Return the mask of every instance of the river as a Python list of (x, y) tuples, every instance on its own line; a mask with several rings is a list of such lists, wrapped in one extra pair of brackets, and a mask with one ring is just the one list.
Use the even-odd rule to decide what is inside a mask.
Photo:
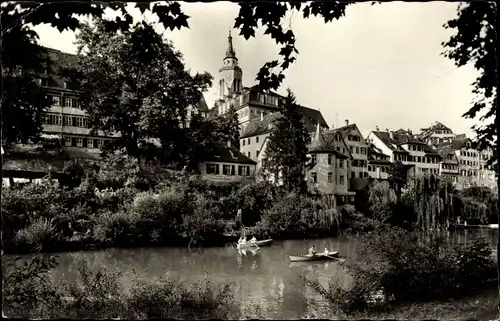
[[(278, 241), (268, 247), (264, 247), (255, 252), (240, 253), (232, 245), (216, 248), (159, 248), (111, 249), (98, 251), (59, 253), (60, 263), (51, 274), (57, 281), (76, 273), (76, 262), (82, 258), (92, 270), (100, 266), (116, 267), (123, 272), (123, 283), (126, 288), (134, 271), (149, 277), (158, 277), (167, 272), (189, 282), (202, 279), (207, 275), (216, 282), (232, 281), (235, 285), (236, 297), (244, 309), (253, 309), (258, 307), (260, 311), (258, 317), (269, 319), (297, 319), (310, 317), (321, 318), (330, 318), (332, 312), (325, 300), (300, 282), (300, 274), (316, 276), (323, 285), (327, 285), (330, 278), (337, 278), (342, 282), (346, 282), (345, 273), (340, 265), (334, 262), (308, 263), (290, 263), (288, 258), (289, 254), (304, 254), (311, 245), (315, 244), (318, 251), (323, 251), (325, 247), (331, 250), (339, 250), (342, 256), (348, 259), (353, 256), (357, 243), (350, 237), (340, 237), (309, 240), (298, 240)], [(481, 235), (495, 248), (498, 231), (486, 230), (451, 232), (449, 239), (450, 244), (469, 242), (474, 235)]]

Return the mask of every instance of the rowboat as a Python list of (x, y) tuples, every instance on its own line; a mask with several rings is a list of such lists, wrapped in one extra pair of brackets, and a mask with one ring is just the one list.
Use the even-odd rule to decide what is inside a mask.
[(242, 243), (238, 243), (237, 246), (238, 249), (244, 249), (260, 247), (264, 246), (268, 246), (272, 244), (274, 240), (270, 239), (266, 239), (268, 240), (263, 240), (254, 242)]
[(338, 258), (338, 251), (334, 252), (329, 252), (328, 256), (322, 253), (319, 253), (313, 256), (304, 255), (294, 256), (289, 256), (290, 261), (293, 262), (317, 261), (328, 260), (333, 260), (337, 258)]

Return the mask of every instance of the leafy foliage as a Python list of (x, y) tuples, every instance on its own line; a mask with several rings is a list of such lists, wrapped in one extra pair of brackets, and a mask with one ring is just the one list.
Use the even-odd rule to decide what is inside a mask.
[(361, 248), (354, 258), (347, 265), (348, 272), (352, 279), (351, 284), (346, 288), (331, 282), (328, 289), (323, 288), (317, 280), (310, 279), (306, 280), (309, 285), (347, 313), (371, 309), (378, 309), (404, 303), (412, 303), (455, 298), (480, 288), (495, 278), (495, 264), (491, 256), (491, 250), (486, 242), (482, 239), (476, 239), (471, 243), (450, 248), (443, 244), (442, 239), (434, 234), (426, 238), (420, 238), (418, 233), (410, 233), (400, 229), (390, 228), (379, 230), (364, 236), (360, 239)]
[[(313, 2), (305, 4), (297, 2), (257, 2), (251, 3), (243, 2), (239, 4), (240, 8), (238, 15), (235, 19), (234, 27), (240, 29), (240, 35), (243, 35), (247, 40), (251, 37), (255, 37), (255, 31), (260, 25), (265, 29), (264, 34), (269, 35), (280, 47), (279, 55), (282, 57), (282, 61), (275, 60), (265, 63), (258, 73), (257, 78), (260, 87), (264, 89), (277, 89), (285, 78), (284, 71), (289, 68), (290, 64), (294, 62), (298, 53), (296, 46), (296, 39), (291, 27), (284, 28), (287, 13), (296, 12), (302, 12), (302, 17), (307, 18), (312, 15), (317, 16), (322, 16), (326, 23), (344, 16), (346, 8), (350, 3), (334, 1), (327, 2)], [(279, 66), (279, 72), (272, 71)]]
[(289, 191), (294, 190), (300, 192), (304, 192), (306, 188), (303, 176), (305, 168), (307, 149), (307, 144), (309, 140), (309, 136), (299, 113), (295, 108), (296, 104), (295, 97), (292, 92), (289, 90), (284, 104), (280, 108), (280, 116), (273, 123), (274, 129), (269, 136), (269, 141), (266, 151), (266, 159), (264, 163), (264, 170), (273, 175), (275, 180), (281, 177), (285, 189)]
[(188, 285), (177, 278), (168, 274), (158, 279), (146, 279), (146, 277), (134, 275), (129, 291), (125, 292), (121, 278), (121, 273), (108, 267), (99, 266), (92, 272), (83, 260), (77, 262), (76, 273), (60, 283), (51, 280), (49, 273), (57, 264), (56, 258), (35, 256), (21, 265), (15, 260), (8, 260), (3, 275), (4, 311), (7, 316), (30, 318), (108, 319), (117, 317), (121, 319), (140, 319), (160, 317), (183, 319), (226, 319), (239, 318), (241, 312), (235, 301), (231, 283), (217, 284), (207, 279)]
[(17, 25), (14, 16), (10, 15), (5, 11), (2, 4), (1, 20), (3, 25), (10, 25), (10, 32), (2, 35), (1, 41), (2, 55), (1, 63), (2, 73), (2, 98), (1, 103), (3, 144), (8, 143), (26, 142), (37, 139), (42, 128), (43, 118), (43, 113), (51, 104), (38, 82), (41, 67), (46, 65), (45, 58), (46, 52), (37, 42), (38, 38), (37, 34), (25, 26)]
[(484, 113), (478, 120), (489, 122), (484, 126), (478, 125), (472, 126), (476, 133), (480, 148), (493, 147), (497, 138), (499, 123), (497, 116), (497, 81), (498, 65), (496, 52), (497, 44), (496, 24), (497, 18), (497, 5), (493, 2), (480, 1), (460, 4), (457, 10), (457, 17), (449, 21), (443, 26), (447, 29), (452, 29), (456, 32), (448, 41), (443, 43), (445, 50), (444, 55), (455, 62), (458, 68), (472, 62), (479, 73), (479, 77), (472, 83), (473, 92), (476, 96), (470, 109), (462, 116), (466, 118), (475, 118)]

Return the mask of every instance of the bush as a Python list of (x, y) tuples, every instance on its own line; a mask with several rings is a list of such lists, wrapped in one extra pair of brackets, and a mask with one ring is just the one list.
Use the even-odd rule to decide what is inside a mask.
[(32, 221), (27, 227), (20, 230), (15, 234), (14, 241), (19, 248), (31, 251), (40, 251), (49, 248), (61, 240), (61, 236), (60, 234), (49, 220), (45, 218), (39, 218)]
[(356, 311), (384, 306), (391, 304), (413, 303), (421, 301), (444, 300), (466, 294), (481, 287), (487, 282), (496, 277), (496, 271), (490, 248), (484, 240), (478, 239), (471, 244), (464, 247), (449, 248), (443, 244), (443, 240), (439, 237), (434, 235), (421, 236), (415, 233), (409, 233), (399, 228), (384, 228), (361, 238), (361, 247), (355, 258), (347, 266), (349, 274), (352, 278), (351, 286), (347, 289), (337, 288), (333, 282), (327, 290), (323, 289), (316, 280), (308, 280), (308, 284), (332, 301), (346, 312)]
[(181, 235), (190, 238), (190, 244), (193, 242), (199, 242), (215, 240), (221, 240), (223, 234), (225, 230), (225, 224), (223, 221), (223, 214), (220, 209), (213, 200), (211, 200), (202, 195), (197, 194), (190, 205), (190, 212), (183, 217), (182, 222)]
[(336, 231), (340, 224), (341, 214), (338, 210), (334, 201), (329, 201), (329, 197), (315, 198), (290, 193), (286, 196), (276, 201), (271, 208), (265, 211), (262, 220), (261, 228), (267, 229), (271, 235), (279, 237), (292, 237), (305, 236), (308, 234), (317, 234), (328, 233)]
[(90, 271), (84, 261), (77, 262), (77, 275), (69, 278), (56, 285), (49, 277), (48, 272), (57, 264), (54, 257), (44, 258), (36, 257), (26, 262), (24, 266), (8, 264), (3, 274), (4, 296), (4, 308), (5, 314), (12, 317), (39, 318), (109, 319), (114, 318), (129, 319), (148, 318), (199, 319), (237, 319), (241, 314), (239, 308), (235, 302), (231, 284), (216, 285), (207, 279), (188, 286), (177, 278), (167, 275), (158, 279), (148, 279), (136, 275), (127, 291), (122, 285), (120, 272), (100, 267), (94, 272)]

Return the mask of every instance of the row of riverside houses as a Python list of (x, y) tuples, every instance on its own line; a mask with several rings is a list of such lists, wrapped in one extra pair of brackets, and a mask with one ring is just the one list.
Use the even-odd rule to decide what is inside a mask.
[[(462, 135), (456, 135), (440, 122), (421, 130), (420, 135), (414, 135), (410, 130), (384, 131), (377, 129), (364, 138), (356, 124), (347, 122), (344, 127), (330, 129), (322, 115), (318, 110), (296, 105), (311, 138), (308, 155), (310, 160), (305, 174), (310, 190), (335, 195), (340, 202), (351, 202), (357, 190), (364, 188), (371, 179), (388, 179), (392, 163), (400, 162), (416, 172), (428, 171), (435, 174), (453, 177), (459, 188), (474, 185), (496, 187), (495, 171), (486, 163), (492, 156), (492, 150), (479, 152), (473, 149), (471, 140)], [(240, 151), (230, 145), (218, 147), (214, 154), (201, 161), (198, 171), (202, 178), (214, 181), (233, 181), (250, 182), (259, 173), (265, 158), (269, 135), (273, 129), (273, 121), (279, 116), (278, 107), (286, 98), (272, 91), (262, 91), (257, 86), (243, 87), (241, 70), (229, 33), (227, 49), (219, 73), (218, 97), (213, 108), (209, 109), (203, 97), (197, 105), (188, 108), (186, 128), (192, 115), (197, 112), (204, 118), (226, 113), (233, 105), (240, 121)], [(49, 63), (40, 70), (40, 84), (52, 98), (53, 104), (47, 112), (43, 129), (44, 144), (19, 145), (6, 151), (4, 158), (4, 175), (11, 184), (14, 178), (29, 180), (43, 177), (50, 167), (63, 168), (65, 160), (73, 159), (82, 162), (99, 160), (99, 149), (107, 139), (114, 139), (100, 134), (91, 137), (85, 112), (79, 108), (78, 99), (79, 93), (72, 84), (60, 78), (58, 70), (62, 64), (76, 56), (47, 48)], [(57, 142), (52, 145), (47, 142)]]
[[(370, 179), (388, 179), (391, 165), (396, 162), (400, 162), (415, 172), (428, 172), (453, 178), (458, 189), (475, 185), (496, 188), (495, 171), (486, 163), (492, 156), (492, 150), (478, 151), (473, 149), (471, 140), (462, 135), (455, 135), (449, 128), (438, 122), (429, 127), (422, 129), (420, 135), (415, 135), (409, 130), (387, 131), (372, 131), (365, 140), (356, 124), (350, 124), (347, 119), (345, 126), (330, 130), (319, 110), (297, 105), (297, 109), (301, 115), (306, 128), (311, 135), (311, 144), (309, 148), (310, 163), (305, 174), (310, 190), (335, 195), (342, 202), (350, 202), (358, 189), (364, 188)], [(248, 88), (242, 85), (242, 70), (239, 65), (232, 42), (231, 34), (229, 34), (228, 45), (220, 72), (218, 95), (215, 105), (210, 111), (211, 115), (224, 114), (233, 106), (240, 121), (240, 151), (249, 158), (257, 162), (257, 173), (259, 173), (266, 156), (266, 150), (269, 136), (273, 129), (273, 121), (279, 117), (278, 106), (284, 101), (284, 97), (272, 91), (262, 91), (256, 86)]]

